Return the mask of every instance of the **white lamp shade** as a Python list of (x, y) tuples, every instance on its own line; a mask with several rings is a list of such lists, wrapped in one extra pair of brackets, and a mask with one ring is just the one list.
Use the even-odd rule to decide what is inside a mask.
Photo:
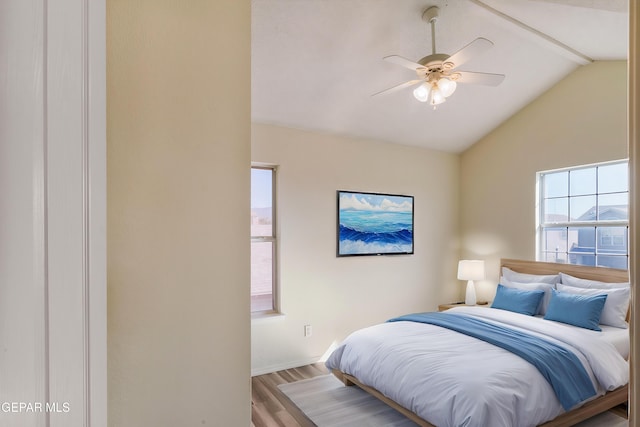
[(444, 97), (448, 97), (453, 94), (457, 86), (456, 82), (448, 79), (446, 78), (442, 78), (438, 81), (437, 85), (441, 92)]
[(431, 95), (430, 104), (434, 106), (442, 103), (446, 101), (446, 98), (438, 88), (436, 85), (435, 87), (433, 87), (431, 91)]
[(481, 280), (485, 278), (485, 264), (483, 260), (460, 260), (458, 266), (458, 271), (457, 278), (460, 280)]
[(424, 83), (419, 86), (413, 91), (414, 96), (417, 100), (421, 102), (425, 102), (429, 99), (430, 87), (427, 83)]

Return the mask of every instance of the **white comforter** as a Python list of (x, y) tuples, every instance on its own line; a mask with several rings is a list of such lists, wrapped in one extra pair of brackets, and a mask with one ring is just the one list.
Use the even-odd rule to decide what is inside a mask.
[[(535, 426), (552, 419), (564, 412), (550, 385), (533, 365), (508, 351), (471, 337), (433, 325), (403, 321), (377, 325), (354, 332), (332, 353), (326, 363), (327, 367), (353, 375), (366, 385), (372, 386), (396, 402), (438, 427), (466, 427)], [(599, 395), (628, 383), (628, 365), (612, 344), (595, 336), (593, 332), (555, 322), (502, 310), (476, 307), (457, 307), (447, 312), (476, 316), (553, 340), (572, 350), (584, 365), (592, 380)]]

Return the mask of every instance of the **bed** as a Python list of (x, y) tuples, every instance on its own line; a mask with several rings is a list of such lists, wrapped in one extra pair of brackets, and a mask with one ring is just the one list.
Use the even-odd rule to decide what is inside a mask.
[[(503, 308), (459, 307), (440, 313), (417, 313), (392, 319), (387, 322), (354, 332), (335, 349), (326, 362), (328, 369), (347, 385), (356, 385), (393, 407), (421, 426), (493, 426), (538, 426), (551, 427), (570, 426), (628, 401), (628, 330), (629, 280), (627, 270), (505, 259), (501, 259), (500, 287), (492, 305)], [(582, 301), (589, 307), (600, 307), (595, 323), (582, 324), (582, 316), (574, 325), (576, 315), (565, 307), (578, 307), (575, 312), (582, 310)], [(513, 312), (508, 306), (515, 301), (526, 301), (528, 312)], [(534, 350), (522, 350), (526, 342), (531, 341)], [(566, 300), (572, 305), (579, 300), (581, 306), (565, 305)], [(549, 353), (542, 356), (540, 348)], [(475, 334), (484, 334), (481, 340)]]

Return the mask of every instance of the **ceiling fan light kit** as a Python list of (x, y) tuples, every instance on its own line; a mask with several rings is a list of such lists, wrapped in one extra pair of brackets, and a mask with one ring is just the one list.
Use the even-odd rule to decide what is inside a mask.
[(388, 56), (382, 59), (413, 70), (417, 73), (417, 79), (409, 81), (379, 92), (373, 95), (391, 92), (420, 83), (420, 84), (413, 92), (414, 97), (421, 102), (427, 102), (435, 108), (453, 94), (457, 87), (457, 83), (479, 84), (492, 86), (496, 86), (501, 83), (505, 76), (501, 74), (482, 73), (454, 70), (459, 66), (493, 46), (492, 42), (484, 38), (479, 37), (452, 55), (436, 53), (435, 32), (435, 24), (438, 20), (439, 9), (436, 5), (426, 9), (422, 15), (422, 19), (431, 25), (432, 54), (424, 57), (416, 62), (407, 59), (397, 55)]
[(413, 92), (414, 96), (418, 101), (423, 102), (429, 101), (429, 104), (435, 106), (445, 102), (447, 98), (453, 94), (457, 86), (457, 82), (446, 77), (437, 76), (437, 77), (429, 79), (416, 88)]

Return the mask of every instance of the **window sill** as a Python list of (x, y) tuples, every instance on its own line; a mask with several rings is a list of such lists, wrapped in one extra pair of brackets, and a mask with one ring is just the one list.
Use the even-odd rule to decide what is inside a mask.
[(252, 313), (251, 316), (251, 321), (253, 322), (272, 321), (286, 318), (284, 314), (279, 312), (258, 312), (256, 313)]

